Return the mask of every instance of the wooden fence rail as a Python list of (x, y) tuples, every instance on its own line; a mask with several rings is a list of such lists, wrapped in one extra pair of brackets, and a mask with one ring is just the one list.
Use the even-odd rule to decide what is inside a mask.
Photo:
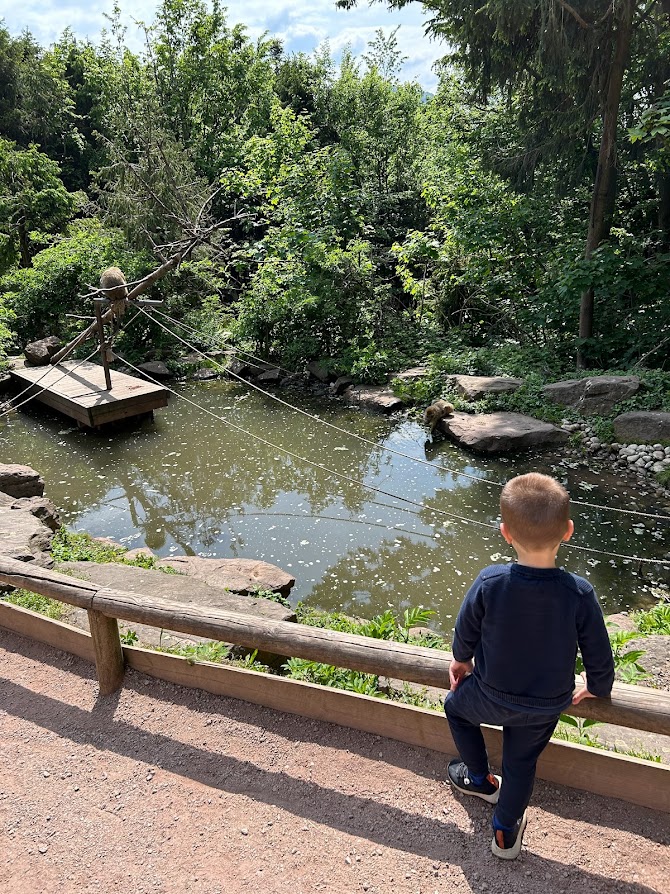
[[(96, 658), (96, 665), (101, 694), (108, 694), (121, 687), (124, 674), (124, 660), (119, 638), (117, 619), (149, 625), (253, 648), (261, 648), (283, 656), (303, 658), (360, 671), (447, 689), (450, 654), (444, 651), (285, 622), (271, 621), (207, 606), (199, 606), (117, 591), (5, 557), (0, 557), (0, 582), (25, 589), (87, 610)], [(610, 699), (589, 699), (569, 709), (573, 715), (670, 736), (670, 695), (662, 691), (616, 683)]]

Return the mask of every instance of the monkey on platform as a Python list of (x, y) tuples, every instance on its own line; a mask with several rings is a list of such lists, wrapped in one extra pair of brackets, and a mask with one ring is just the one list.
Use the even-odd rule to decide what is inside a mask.
[(124, 274), (118, 267), (109, 267), (102, 272), (100, 279), (100, 288), (111, 291), (105, 291), (104, 295), (110, 303), (115, 317), (122, 317), (125, 311), (126, 301), (128, 291)]
[(440, 422), (445, 418), (454, 413), (454, 407), (452, 404), (440, 399), (436, 401), (427, 408), (424, 413), (423, 420), (424, 424), (430, 427), (430, 433), (433, 435)]

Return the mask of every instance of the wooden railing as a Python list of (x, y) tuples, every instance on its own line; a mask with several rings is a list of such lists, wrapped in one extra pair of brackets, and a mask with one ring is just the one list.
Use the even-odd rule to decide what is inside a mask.
[[(147, 625), (272, 652), (282, 656), (304, 658), (337, 666), (440, 688), (448, 689), (448, 671), (451, 655), (444, 651), (281, 621), (270, 621), (220, 609), (146, 597), (135, 593), (124, 593), (8, 558), (0, 557), (0, 582), (37, 593), (86, 610), (95, 652), (97, 675), (102, 695), (110, 694), (122, 686), (125, 670), (117, 619)], [(609, 699), (588, 699), (569, 709), (572, 715), (670, 736), (670, 694), (653, 689), (616, 683)]]

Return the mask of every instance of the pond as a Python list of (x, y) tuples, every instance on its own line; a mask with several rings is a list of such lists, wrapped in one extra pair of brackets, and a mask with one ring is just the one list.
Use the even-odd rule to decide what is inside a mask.
[[(40, 471), (66, 525), (76, 530), (112, 538), (130, 547), (147, 546), (162, 556), (177, 554), (261, 559), (284, 568), (297, 578), (291, 601), (367, 617), (390, 608), (397, 612), (420, 605), (436, 610), (434, 625), (448, 634), (468, 585), (482, 566), (511, 557), (511, 551), (496, 529), (500, 483), (517, 472), (536, 470), (555, 475), (567, 485), (574, 500), (668, 514), (649, 494), (597, 466), (587, 467), (557, 452), (493, 459), (467, 453), (448, 442), (426, 445), (424, 428), (412, 421), (389, 419), (331, 402), (287, 397), (301, 407), (374, 443), (368, 444), (315, 422), (241, 385), (219, 380), (177, 385), (180, 394), (223, 418), (224, 422), (173, 396), (167, 409), (157, 413), (155, 422), (101, 434), (82, 431), (39, 405), (0, 422), (0, 461), (27, 464)], [(662, 559), (670, 550), (670, 523), (573, 505), (576, 532), (573, 543), (592, 549)], [(561, 564), (591, 579), (607, 612), (649, 603), (651, 595), (643, 564), (561, 547)], [(316, 466), (326, 466), (344, 478)]]

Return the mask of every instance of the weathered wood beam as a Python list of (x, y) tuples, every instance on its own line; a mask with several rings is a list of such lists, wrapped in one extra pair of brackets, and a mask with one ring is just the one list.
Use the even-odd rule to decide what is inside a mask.
[(122, 686), (125, 673), (124, 657), (122, 652), (117, 619), (106, 616), (95, 610), (88, 610), (89, 627), (94, 647), (96, 668), (100, 692), (103, 696), (111, 694), (116, 691)]
[[(286, 622), (272, 621), (211, 607), (149, 598), (136, 593), (128, 593), (97, 587), (90, 583), (3, 557), (0, 561), (0, 581), (98, 612), (105, 616), (254, 648), (261, 648), (279, 655), (302, 658), (369, 673), (386, 676), (444, 689), (448, 689), (448, 671), (451, 655), (444, 651)], [(658, 690), (616, 683), (610, 699), (588, 699), (568, 709), (570, 714), (670, 736), (670, 694)]]

